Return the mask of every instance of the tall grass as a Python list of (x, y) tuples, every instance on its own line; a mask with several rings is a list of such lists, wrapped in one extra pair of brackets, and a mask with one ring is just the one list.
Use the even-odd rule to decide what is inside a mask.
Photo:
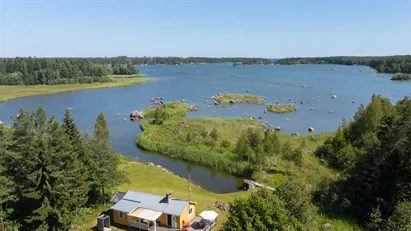
[(175, 158), (181, 159), (187, 161), (230, 173), (234, 175), (248, 177), (254, 173), (255, 167), (244, 161), (238, 161), (234, 154), (227, 151), (223, 152), (223, 153), (211, 150), (205, 150), (205, 147), (201, 148), (194, 146), (186, 145), (182, 145), (178, 143), (158, 141), (150, 138), (149, 134), (151, 129), (154, 129), (159, 126), (150, 125), (148, 121), (144, 120), (141, 123), (141, 127), (144, 132), (136, 136), (136, 142), (138, 146), (146, 150), (158, 153)]

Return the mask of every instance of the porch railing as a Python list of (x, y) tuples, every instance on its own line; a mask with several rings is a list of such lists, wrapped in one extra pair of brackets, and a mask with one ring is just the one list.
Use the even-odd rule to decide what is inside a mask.
[(133, 221), (130, 221), (129, 226), (135, 228), (143, 230), (150, 230), (150, 226), (149, 224), (141, 223)]

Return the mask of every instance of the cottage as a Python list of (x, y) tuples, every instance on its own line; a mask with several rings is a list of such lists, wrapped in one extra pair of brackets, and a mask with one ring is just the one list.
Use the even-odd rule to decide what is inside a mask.
[(195, 207), (196, 203), (190, 201), (172, 198), (172, 193), (168, 192), (165, 196), (161, 196), (147, 193), (130, 190), (126, 193), (120, 192), (114, 195), (110, 202), (114, 204), (111, 208), (113, 212), (113, 219), (114, 223), (128, 226), (144, 230), (155, 230), (158, 225), (179, 229), (183, 229), (183, 226), (195, 218)]

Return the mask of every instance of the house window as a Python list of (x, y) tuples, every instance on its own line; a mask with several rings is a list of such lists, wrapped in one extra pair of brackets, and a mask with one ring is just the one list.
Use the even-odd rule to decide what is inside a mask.
[(189, 216), (191, 216), (193, 212), (193, 207), (190, 207), (189, 210)]
[(124, 213), (123, 212), (119, 212), (119, 218), (122, 219), (124, 218)]

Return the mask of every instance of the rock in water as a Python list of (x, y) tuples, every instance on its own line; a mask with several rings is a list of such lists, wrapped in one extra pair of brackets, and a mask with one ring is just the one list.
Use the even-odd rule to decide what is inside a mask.
[(141, 112), (139, 111), (134, 111), (130, 113), (130, 119), (133, 120), (139, 120), (144, 118), (142, 110)]
[(312, 133), (315, 129), (313, 127), (309, 127), (308, 129), (309, 133)]

